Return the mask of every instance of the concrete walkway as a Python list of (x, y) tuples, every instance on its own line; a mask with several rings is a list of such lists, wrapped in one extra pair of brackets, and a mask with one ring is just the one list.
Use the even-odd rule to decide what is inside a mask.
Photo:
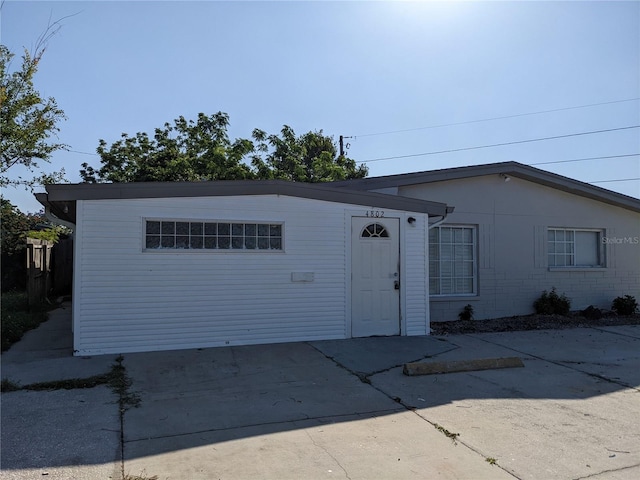
[[(575, 479), (620, 480), (640, 478), (640, 326), (602, 328), (435, 337), (389, 337), (132, 354), (124, 354), (124, 365), (141, 404), (119, 415), (117, 397), (106, 385), (87, 390), (23, 391), (2, 394), (2, 478), (121, 478), (125, 475), (159, 479), (316, 478)], [(55, 311), (51, 319), (2, 356), (2, 377), (23, 383), (88, 376), (108, 371), (116, 357), (71, 358), (68, 309)], [(423, 359), (458, 360), (501, 356), (521, 356), (526, 368), (408, 377), (402, 374), (402, 364)]]
[[(106, 385), (89, 389), (42, 391), (22, 391), (3, 393), (0, 400), (1, 411), (0, 479), (121, 479), (121, 457), (120, 418), (118, 410), (118, 398)], [(67, 303), (49, 313), (49, 319), (34, 330), (27, 332), (22, 339), (1, 356), (1, 376), (22, 386), (34, 383), (88, 377), (109, 372), (116, 356), (104, 356), (89, 358), (72, 357), (71, 306)]]

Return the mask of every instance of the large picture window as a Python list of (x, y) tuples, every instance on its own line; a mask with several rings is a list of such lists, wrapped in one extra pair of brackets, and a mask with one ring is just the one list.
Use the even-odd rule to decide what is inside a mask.
[(554, 228), (548, 228), (548, 263), (549, 267), (604, 267), (604, 251), (602, 241), (602, 230), (597, 230)]
[(176, 250), (283, 250), (283, 225), (276, 223), (252, 223), (189, 221), (159, 220), (145, 220), (145, 250), (171, 249)]
[(429, 231), (429, 286), (431, 295), (477, 295), (476, 237), (476, 228), (472, 226), (441, 226), (433, 228)]

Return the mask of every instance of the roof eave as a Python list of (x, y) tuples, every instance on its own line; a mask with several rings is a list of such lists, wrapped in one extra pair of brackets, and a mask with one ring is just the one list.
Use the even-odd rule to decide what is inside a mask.
[(205, 182), (152, 182), (109, 184), (66, 184), (48, 185), (46, 197), (37, 198), (42, 203), (47, 202), (58, 217), (58, 212), (64, 215), (71, 213), (72, 203), (75, 217), (75, 200), (91, 200), (157, 198), (200, 197), (256, 195), (281, 195), (366, 206), (408, 211), (438, 216), (445, 214), (449, 208), (446, 204), (372, 192), (338, 188), (325, 184), (313, 184), (272, 180), (274, 181), (227, 181)]
[(640, 200), (635, 198), (593, 185), (516, 162), (502, 162), (490, 164), (468, 166), (429, 171), (343, 181), (331, 184), (338, 188), (347, 188), (357, 190), (374, 190), (393, 187), (398, 187), (432, 183), (497, 174), (505, 174), (577, 195), (640, 213)]
[(35, 196), (39, 203), (43, 205), (49, 212), (62, 221), (75, 224), (76, 220), (76, 205), (75, 200), (55, 201), (50, 201), (48, 193), (37, 193)]

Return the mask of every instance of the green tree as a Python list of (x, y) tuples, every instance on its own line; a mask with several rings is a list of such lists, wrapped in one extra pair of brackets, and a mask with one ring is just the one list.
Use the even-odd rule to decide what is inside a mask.
[(49, 141), (50, 137), (59, 133), (58, 123), (65, 118), (64, 113), (58, 106), (54, 98), (43, 98), (34, 87), (33, 80), (45, 49), (43, 45), (53, 32), (47, 29), (47, 36), (42, 37), (35, 54), (31, 55), (25, 50), (20, 68), (10, 73), (11, 60), (14, 56), (6, 46), (0, 44), (0, 155), (2, 163), (0, 169), (0, 186), (20, 186), (31, 187), (35, 184), (59, 181), (63, 178), (63, 171), (47, 175), (41, 174), (31, 179), (9, 179), (8, 174), (10, 169), (18, 164), (33, 172), (38, 169), (40, 161), (48, 162), (53, 152), (67, 147), (63, 144)]
[[(365, 177), (369, 171), (365, 165), (356, 166), (355, 161), (342, 155), (338, 155), (337, 148), (332, 137), (325, 136), (322, 131), (308, 132), (298, 137), (291, 127), (285, 125), (282, 129), (280, 135), (268, 135), (260, 130), (254, 130), (253, 136), (257, 143), (256, 150), (252, 163), (257, 172), (258, 178), (269, 178), (312, 183), (333, 181)], [(261, 157), (266, 152), (265, 159)]]
[(182, 116), (175, 120), (173, 124), (165, 123), (164, 127), (156, 129), (152, 139), (147, 133), (138, 133), (132, 137), (123, 132), (122, 138), (109, 146), (101, 138), (97, 150), (101, 158), (102, 167), (95, 169), (86, 163), (82, 164), (81, 176), (84, 182), (92, 183), (101, 182), (188, 181), (247, 179), (254, 177), (250, 167), (242, 162), (243, 158), (253, 150), (252, 142), (245, 139), (230, 140), (227, 133), (229, 119), (227, 114), (219, 112), (210, 116), (200, 113), (196, 121), (186, 119)]
[(0, 228), (1, 250), (3, 254), (12, 255), (25, 248), (25, 238), (29, 232), (50, 224), (41, 213), (33, 214), (26, 214), (22, 212), (7, 199), (0, 198)]
[(241, 138), (231, 141), (228, 136), (229, 116), (222, 111), (210, 116), (200, 113), (195, 121), (181, 117), (156, 129), (153, 138), (142, 131), (133, 136), (123, 133), (121, 139), (110, 145), (100, 139), (97, 151), (101, 158), (101, 165), (98, 169), (83, 162), (80, 174), (85, 183), (114, 182), (234, 180), (239, 179), (283, 179), (292, 181), (319, 182), (364, 177), (368, 173), (365, 166), (357, 167), (354, 161), (346, 157), (337, 155), (337, 150), (332, 138), (323, 135), (322, 131), (296, 136), (293, 130), (286, 125), (279, 135), (267, 135), (263, 130), (255, 129), (251, 140)]

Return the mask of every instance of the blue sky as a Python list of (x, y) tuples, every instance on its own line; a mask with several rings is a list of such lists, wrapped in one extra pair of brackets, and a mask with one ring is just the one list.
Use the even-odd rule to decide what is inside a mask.
[[(640, 128), (442, 154), (380, 159), (640, 125), (640, 2), (212, 2), (62, 2), (6, 1), (1, 12), (1, 42), (19, 55), (23, 48), (31, 49), (49, 21), (67, 16), (59, 33), (51, 39), (36, 78), (36, 85), (43, 95), (54, 97), (69, 119), (61, 124), (60, 140), (74, 152), (57, 152), (45, 170), (65, 169), (69, 181), (78, 182), (81, 162), (99, 165), (99, 157), (76, 152), (94, 153), (100, 139), (115, 142), (122, 133), (149, 132), (181, 115), (190, 118), (223, 110), (231, 116), (230, 137), (249, 137), (254, 127), (276, 134), (286, 123), (298, 133), (322, 129), (325, 134), (350, 136), (348, 155), (357, 161), (366, 161), (372, 176), (505, 161), (529, 164), (640, 153)], [(543, 169), (587, 182), (640, 178), (640, 155), (625, 157), (536, 165)], [(7, 188), (2, 193), (25, 212), (41, 208), (29, 192)], [(640, 180), (596, 183), (602, 187), (640, 198)], [(498, 117), (512, 117), (489, 121), (473, 121)], [(545, 114), (521, 115), (556, 109)]]

